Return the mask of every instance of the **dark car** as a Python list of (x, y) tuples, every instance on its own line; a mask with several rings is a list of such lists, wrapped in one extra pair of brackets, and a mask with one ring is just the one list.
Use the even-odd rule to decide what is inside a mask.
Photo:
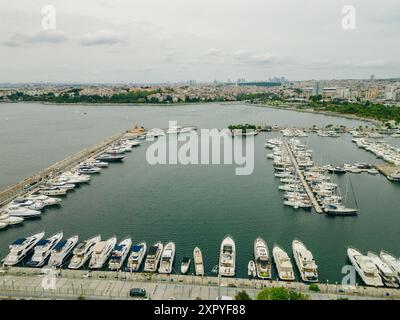
[(146, 290), (143, 288), (134, 288), (132, 289), (131, 289), (129, 293), (130, 297), (146, 297)]

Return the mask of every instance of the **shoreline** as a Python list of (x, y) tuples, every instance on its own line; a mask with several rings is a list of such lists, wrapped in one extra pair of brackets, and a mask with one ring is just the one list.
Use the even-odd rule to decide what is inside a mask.
[(382, 122), (381, 121), (369, 118), (365, 118), (354, 115), (348, 114), (342, 114), (334, 112), (326, 111), (321, 111), (310, 109), (300, 109), (293, 107), (284, 107), (274, 106), (263, 104), (258, 104), (244, 103), (247, 105), (255, 106), (274, 109), (298, 112), (315, 114), (319, 114), (327, 116), (329, 116), (354, 120), (370, 123), (374, 125), (378, 125)]

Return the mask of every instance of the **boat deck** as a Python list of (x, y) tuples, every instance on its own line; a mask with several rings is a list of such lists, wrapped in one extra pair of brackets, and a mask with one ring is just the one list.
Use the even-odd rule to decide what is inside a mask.
[(90, 278), (86, 277), (87, 271), (81, 270), (61, 270), (61, 274), (56, 276), (44, 276), (41, 270), (37, 269), (13, 267), (9, 269), (0, 269), (0, 296), (20, 298), (55, 299), (76, 299), (80, 297), (87, 299), (129, 299), (129, 290), (133, 288), (145, 288), (148, 298), (155, 300), (167, 299), (171, 297), (180, 300), (193, 300), (199, 298), (203, 300), (215, 300), (217, 296), (229, 296), (233, 297), (240, 291), (245, 290), (251, 298), (255, 299), (260, 290), (266, 287), (283, 287), (307, 294), (314, 300), (329, 300), (344, 297), (351, 299), (400, 299), (400, 290), (396, 289), (355, 286), (345, 286), (338, 284), (319, 283), (320, 292), (316, 293), (309, 290), (309, 285), (304, 283), (249, 279), (208, 277), (202, 277), (191, 275), (169, 275), (138, 273), (116, 272), (93, 271)]
[(306, 192), (309, 197), (314, 209), (317, 213), (322, 214), (323, 212), (322, 208), (321, 207), (315, 197), (314, 193), (313, 193), (305, 179), (303, 174), (298, 165), (297, 160), (287, 141), (283, 141), (283, 143), (288, 153), (297, 175), (303, 186)]

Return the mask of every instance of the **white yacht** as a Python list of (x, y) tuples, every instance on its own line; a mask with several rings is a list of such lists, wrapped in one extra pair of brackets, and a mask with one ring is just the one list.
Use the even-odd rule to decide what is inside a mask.
[(4, 222), (1, 222), (0, 220), (0, 230), (3, 229), (7, 228), (8, 227), (8, 223)]
[(97, 243), (101, 241), (101, 239), (100, 235), (98, 235), (85, 241), (81, 243), (75, 248), (73, 252), (73, 256), (68, 266), (69, 269), (78, 269), (83, 266), (90, 257), (92, 255), (94, 248), (95, 247)]
[(193, 252), (194, 258), (195, 274), (198, 276), (204, 276), (204, 269), (202, 253), (199, 247), (195, 247)]
[(374, 264), (375, 264), (379, 271), (379, 273), (385, 285), (389, 287), (398, 287), (398, 280), (396, 272), (394, 272), (390, 266), (379, 257), (376, 253), (369, 251), (368, 251), (367, 255), (371, 258)]
[(41, 214), (41, 212), (37, 210), (33, 210), (21, 207), (16, 207), (18, 208), (9, 208), (5, 210), (8, 215), (9, 213), (9, 216), (18, 217), (20, 217), (26, 219), (39, 217)]
[(136, 245), (132, 246), (130, 255), (129, 255), (127, 264), (126, 271), (133, 272), (134, 272), (138, 271), (142, 263), (146, 253), (147, 249), (146, 241), (145, 243), (144, 241)]
[(40, 194), (48, 196), (63, 196), (67, 194), (67, 190), (65, 189), (61, 189), (57, 187), (44, 187), (43, 185), (39, 191)]
[(256, 265), (254, 261), (252, 260), (250, 260), (248, 264), (248, 276), (252, 278), (255, 278), (257, 274), (256, 267)]
[(43, 209), (44, 208), (44, 204), (41, 201), (37, 200), (30, 200), (23, 198), (17, 198), (8, 204), (6, 208), (10, 209), (21, 208), (26, 208), (31, 210), (35, 210), (39, 211)]
[(388, 264), (397, 275), (397, 276), (400, 281), (400, 259), (395, 259), (397, 258), (393, 255), (383, 250), (380, 253), (380, 258), (387, 264)]
[(165, 133), (169, 134), (176, 134), (180, 133), (180, 132), (182, 128), (181, 126), (170, 126), (167, 130), (168, 131)]
[(70, 171), (67, 171), (60, 175), (59, 180), (68, 183), (73, 184), (77, 184), (88, 183), (91, 179), (89, 175), (83, 174), (74, 173)]
[(0, 212), (0, 223), (5, 224), (5, 226), (12, 225), (16, 225), (20, 224), (25, 220), (21, 217), (17, 217), (11, 216), (9, 214)]
[(115, 246), (117, 242), (117, 238), (114, 236), (105, 241), (101, 241), (96, 244), (93, 251), (90, 261), (89, 266), (90, 269), (98, 269), (102, 268), (102, 267), (110, 256), (112, 251)]
[(46, 185), (55, 188), (61, 189), (65, 189), (66, 191), (73, 190), (76, 186), (75, 184), (69, 183), (62, 181), (48, 181), (50, 182)]
[(276, 266), (278, 273), (279, 278), (282, 280), (287, 281), (291, 281), (295, 280), (295, 278), (292, 264), (290, 259), (286, 251), (285, 251), (280, 247), (276, 244), (275, 245), (273, 249), (273, 255)]
[(60, 232), (46, 239), (42, 239), (38, 242), (34, 248), (34, 253), (30, 260), (26, 264), (31, 267), (39, 267), (43, 265), (45, 265), (44, 264), (51, 253), (52, 249), (59, 243), (63, 236), (63, 234), (64, 233)]
[(271, 279), (272, 274), (271, 272), (272, 264), (267, 244), (265, 240), (259, 237), (254, 241), (254, 252), (255, 262), (257, 277), (261, 279)]
[(100, 168), (107, 168), (109, 165), (109, 163), (100, 161), (93, 158), (89, 158), (91, 159), (88, 159), (84, 162), (80, 164), (85, 165), (94, 166)]
[(12, 243), (9, 247), (10, 251), (3, 261), (3, 265), (8, 266), (12, 266), (18, 264), (34, 247), (44, 236), (44, 232), (35, 234), (29, 237), (23, 238), (18, 239)]
[(306, 247), (302, 242), (296, 239), (292, 243), (292, 247), (294, 258), (301, 276), (302, 280), (306, 282), (318, 282), (318, 277), (317, 266), (314, 260), (312, 253)]
[(61, 267), (63, 263), (68, 257), (72, 252), (78, 241), (79, 237), (76, 235), (64, 240), (62, 240), (52, 249), (48, 263), (48, 266)]
[(46, 208), (46, 206), (50, 206), (59, 205), (62, 201), (61, 199), (52, 197), (49, 197), (45, 195), (39, 194), (31, 194), (27, 196), (26, 199), (31, 200), (37, 200), (41, 201), (44, 205)]
[(191, 260), (189, 257), (183, 257), (181, 264), (181, 274), (186, 274), (188, 271), (190, 266)]
[(232, 277), (235, 275), (235, 260), (236, 252), (235, 243), (233, 239), (230, 235), (226, 235), (221, 244), (220, 250), (219, 267), (219, 273), (221, 276), (225, 276)]
[(120, 270), (124, 262), (128, 255), (132, 245), (132, 241), (131, 238), (126, 238), (115, 246), (114, 250), (112, 252), (111, 257), (109, 263), (109, 269), (112, 270)]
[(347, 252), (349, 258), (352, 264), (363, 281), (366, 285), (378, 287), (379, 286), (383, 286), (382, 280), (379, 274), (379, 272), (371, 257), (363, 255), (357, 250), (351, 247), (348, 247)]
[(164, 247), (161, 257), (160, 265), (158, 271), (160, 273), (170, 274), (172, 272), (175, 254), (175, 243), (173, 242), (168, 242)]
[(163, 245), (161, 242), (157, 242), (151, 247), (150, 248), (146, 258), (145, 263), (144, 271), (147, 272), (156, 272), (158, 267), (159, 262), (161, 257), (161, 254), (163, 250)]

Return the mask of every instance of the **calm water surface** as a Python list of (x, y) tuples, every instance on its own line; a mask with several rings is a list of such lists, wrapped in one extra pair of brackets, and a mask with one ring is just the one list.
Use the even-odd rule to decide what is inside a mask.
[[(195, 246), (201, 247), (208, 272), (218, 261), (219, 244), (224, 235), (230, 233), (237, 242), (237, 275), (243, 277), (247, 276), (247, 263), (252, 257), (252, 247), (255, 237), (261, 236), (267, 240), (271, 249), (276, 241), (291, 253), (291, 241), (296, 237), (301, 239), (313, 253), (319, 266), (321, 281), (341, 281), (341, 267), (347, 263), (346, 248), (350, 244), (364, 251), (386, 249), (399, 256), (400, 186), (389, 182), (381, 176), (351, 175), (360, 211), (359, 217), (333, 218), (304, 211), (296, 211), (283, 206), (282, 195), (278, 190), (279, 181), (274, 178), (272, 164), (265, 157), (268, 151), (264, 146), (266, 139), (279, 134), (262, 133), (255, 139), (255, 170), (250, 176), (236, 176), (232, 165), (149, 165), (146, 160), (147, 141), (127, 155), (124, 163), (112, 165), (93, 178), (89, 185), (83, 186), (68, 194), (59, 209), (47, 209), (39, 220), (25, 222), (23, 226), (0, 231), (0, 256), (7, 254), (7, 245), (17, 237), (44, 230), (49, 234), (62, 230), (66, 236), (77, 234), (83, 239), (99, 233), (105, 238), (115, 235), (120, 238), (130, 235), (135, 242), (145, 240), (149, 245), (158, 240), (175, 242), (177, 247), (175, 269), (179, 270), (181, 257), (191, 255)], [(220, 105), (216, 104), (179, 106), (55, 106), (36, 104), (0, 104), (0, 188), (13, 183), (67, 156), (137, 124), (150, 128), (155, 127), (166, 128), (170, 119), (184, 125), (194, 125), (200, 128), (223, 128), (230, 124), (249, 123), (305, 126), (335, 124), (358, 126), (360, 122), (327, 116), (237, 105)], [(378, 162), (373, 155), (357, 148), (351, 141), (350, 134), (338, 139), (322, 138), (314, 135), (304, 140), (314, 152), (314, 160), (320, 164), (333, 163)], [(343, 187), (346, 183), (346, 178), (340, 177), (338, 181)], [(391, 143), (399, 145), (397, 139), (387, 139)]]

